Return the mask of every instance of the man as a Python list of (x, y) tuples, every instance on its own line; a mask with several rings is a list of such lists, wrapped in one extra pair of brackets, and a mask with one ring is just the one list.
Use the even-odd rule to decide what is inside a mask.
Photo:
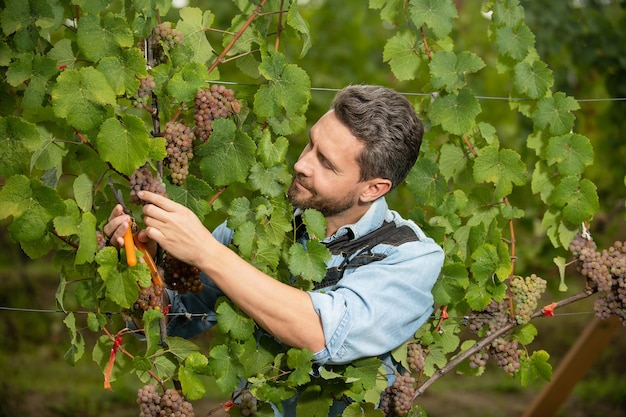
[[(227, 247), (234, 234), (224, 224), (211, 233), (189, 209), (154, 193), (142, 192), (137, 195), (147, 203), (143, 209), (145, 228), (140, 237), (144, 241), (154, 241), (174, 257), (199, 268), (204, 274), (205, 289), (200, 294), (180, 296), (168, 290), (171, 312), (208, 313), (219, 295), (226, 295), (266, 331), (288, 346), (308, 349), (315, 353), (315, 362), (319, 364), (346, 364), (359, 358), (377, 356), (390, 361), (389, 352), (409, 339), (427, 319), (433, 310), (432, 288), (443, 264), (443, 251), (414, 224), (388, 209), (384, 195), (404, 180), (417, 158), (423, 133), (423, 126), (409, 101), (400, 94), (387, 88), (372, 86), (350, 86), (338, 93), (331, 109), (311, 128), (308, 143), (294, 166), (293, 181), (288, 190), (289, 198), (298, 213), (307, 208), (317, 209), (325, 216), (327, 223), (325, 242), (333, 254), (325, 280), (313, 291), (306, 292), (280, 282), (253, 267)], [(214, 318), (191, 320), (179, 316), (168, 323), (168, 334), (190, 337), (214, 325)], [(129, 219), (117, 206), (103, 232), (119, 247)], [(305, 245), (306, 233), (299, 235)], [(285, 415), (295, 411), (285, 407)]]

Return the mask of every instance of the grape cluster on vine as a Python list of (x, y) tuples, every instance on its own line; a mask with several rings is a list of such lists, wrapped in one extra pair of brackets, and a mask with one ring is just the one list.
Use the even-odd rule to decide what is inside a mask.
[(380, 404), (380, 408), (387, 417), (402, 417), (407, 415), (410, 411), (413, 404), (415, 393), (415, 379), (407, 372), (396, 378), (392, 385), (388, 386), (383, 393)]
[[(493, 358), (500, 367), (510, 375), (514, 375), (520, 368), (520, 359), (525, 352), (518, 348), (518, 343), (514, 340), (508, 340), (503, 337), (499, 337), (486, 346), (484, 350), (471, 356), (469, 366), (472, 368), (477, 368), (485, 365), (488, 358)], [(471, 331), (487, 338), (499, 329), (508, 324), (510, 319), (509, 312), (508, 299), (505, 299), (499, 303), (492, 299), (483, 312), (476, 312), (468, 317), (468, 326)]]
[(202, 143), (207, 141), (212, 131), (212, 121), (219, 118), (226, 118), (234, 114), (238, 114), (242, 106), (235, 97), (232, 89), (229, 89), (222, 85), (213, 84), (208, 88), (204, 88), (198, 91), (195, 96), (194, 118), (196, 126), (195, 133)]
[(583, 276), (592, 282), (600, 293), (594, 304), (594, 310), (597, 317), (606, 318), (616, 315), (626, 326), (626, 243), (617, 240), (610, 248), (601, 251), (597, 251), (597, 246), (593, 240), (585, 238), (579, 233), (571, 243), (569, 249), (576, 257), (576, 268)]
[(425, 355), (423, 347), (418, 343), (410, 343), (407, 347), (407, 362), (411, 370), (415, 372), (420, 372), (424, 369), (425, 363)]
[(240, 409), (241, 414), (244, 416), (249, 416), (254, 414), (257, 412), (258, 402), (256, 397), (254, 397), (250, 391), (247, 389), (241, 392), (239, 400), (237, 404)]
[(162, 394), (158, 391), (155, 385), (149, 384), (139, 388), (136, 401), (140, 408), (139, 417), (194, 417), (194, 412), (192, 404), (185, 400), (181, 392), (175, 389), (168, 389)]
[(166, 140), (167, 162), (170, 173), (170, 177), (173, 184), (182, 185), (185, 181), (189, 172), (189, 162), (193, 157), (193, 142), (195, 138), (192, 128), (181, 122), (168, 122), (166, 126), (163, 134)]
[(166, 253), (164, 260), (164, 269), (163, 278), (166, 285), (180, 294), (193, 293), (201, 292), (203, 285), (200, 279), (200, 270), (196, 267), (190, 265)]
[(153, 28), (151, 39), (151, 46), (154, 57), (161, 62), (165, 60), (166, 53), (165, 49), (170, 50), (176, 46), (184, 44), (184, 36), (182, 32), (172, 27), (171, 22), (163, 22)]
[(515, 317), (518, 324), (524, 324), (529, 322), (533, 313), (537, 309), (539, 299), (546, 289), (546, 281), (535, 274), (529, 276), (524, 278), (520, 276), (513, 276), (510, 280), (509, 284), (515, 304)]
[(143, 190), (152, 192), (163, 196), (167, 196), (165, 186), (157, 173), (156, 179), (148, 164), (145, 165), (135, 170), (130, 177), (130, 202), (136, 204), (144, 204), (143, 200), (142, 200), (137, 197), (137, 193)]
[(152, 94), (153, 89), (157, 87), (153, 76), (148, 74), (147, 76), (139, 79), (140, 83), (138, 90), (135, 94), (131, 99), (133, 105), (137, 108), (145, 108), (150, 102)]
[(139, 294), (137, 299), (130, 309), (122, 309), (123, 320), (130, 321), (134, 318), (142, 319), (143, 313), (151, 309), (162, 311), (163, 309), (163, 287), (152, 282), (148, 287), (139, 286)]

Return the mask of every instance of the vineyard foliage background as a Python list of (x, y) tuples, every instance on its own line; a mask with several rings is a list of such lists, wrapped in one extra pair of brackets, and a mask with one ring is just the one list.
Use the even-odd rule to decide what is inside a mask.
[[(128, 176), (148, 162), (156, 172), (166, 155), (161, 129), (172, 119), (193, 125), (193, 98), (198, 90), (212, 83), (232, 88), (242, 108), (236, 115), (215, 121), (209, 142), (196, 145), (185, 184), (172, 185), (168, 168), (162, 173), (169, 197), (191, 208), (210, 228), (228, 218), (240, 255), (279, 279), (288, 280), (288, 272), (301, 276), (296, 285), (306, 289), (319, 279), (324, 250), (302, 253), (293, 242), (290, 208), (283, 196), (293, 163), (305, 141), (307, 126), (327, 109), (334, 90), (351, 83), (384, 84), (406, 93), (427, 125), (423, 154), (404, 185), (390, 196), (391, 204), (419, 224), (446, 249), (446, 262), (434, 294), (439, 313), (415, 335), (428, 353), (420, 381), (423, 390), (449, 366), (469, 374), (480, 374), (485, 368), (471, 369), (467, 357), (478, 336), (465, 334), (463, 317), (509, 295), (510, 278), (538, 273), (565, 299), (582, 283), (568, 281), (569, 244), (585, 222), (600, 247), (611, 243), (624, 221), (624, 101), (585, 102), (583, 97), (625, 98), (624, 12), (618, 2), (583, 2), (551, 4), (499, 0), (479, 2), (425, 0), (346, 2), (334, 6), (322, 1), (196, 2), (179, 10), (166, 1), (118, 1), (4, 0), (1, 11), (0, 69), (4, 78), (0, 91), (0, 214), (13, 241), (32, 259), (51, 256), (61, 279), (56, 298), (71, 339), (65, 360), (73, 364), (87, 354), (106, 369), (116, 333), (125, 327), (119, 316), (107, 313), (130, 307), (150, 276), (144, 264), (130, 269), (110, 247), (99, 251), (97, 235), (116, 201), (108, 184), (110, 178), (129, 200)], [(226, 301), (218, 309), (219, 329), (208, 351), (192, 343), (170, 337), (165, 349), (159, 345), (161, 313), (150, 311), (145, 319), (148, 344), (135, 346), (124, 333), (122, 339), (136, 350), (117, 357), (111, 380), (133, 372), (142, 382), (179, 380), (188, 399), (205, 396), (204, 375), (210, 375), (225, 393), (235, 389), (243, 376), (259, 399), (278, 402), (304, 386), (311, 395), (304, 406), (309, 413), (325, 409), (332, 395), (344, 394), (361, 401), (369, 416), (381, 391), (380, 363), (368, 361), (323, 373), (320, 380), (310, 381), (310, 353), (254, 343), (254, 323)], [(185, 36), (183, 45), (164, 45), (165, 58), (147, 67), (145, 40), (160, 21), (168, 21)], [(550, 379), (549, 353), (525, 351), (517, 377), (523, 385), (537, 378)], [(154, 97), (144, 109), (134, 106), (141, 78), (151, 74), (155, 81)], [(508, 337), (528, 346), (536, 334), (535, 326), (511, 324)], [(100, 335), (94, 346), (86, 344), (85, 331)], [(309, 228), (324, 227), (315, 216), (309, 217)], [(406, 347), (395, 352), (398, 359), (406, 360)], [(78, 309), (91, 311), (86, 317), (72, 313)], [(141, 206), (131, 205), (139, 222)]]

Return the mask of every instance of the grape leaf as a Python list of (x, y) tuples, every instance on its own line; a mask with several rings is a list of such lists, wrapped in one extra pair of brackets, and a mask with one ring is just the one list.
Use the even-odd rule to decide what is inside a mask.
[(85, 341), (81, 333), (77, 331), (76, 326), (76, 322), (75, 318), (74, 313), (68, 313), (63, 322), (66, 326), (70, 334), (70, 348), (66, 352), (64, 358), (68, 363), (72, 365), (76, 364), (79, 359), (83, 356), (85, 348)]
[[(38, 127), (41, 137), (41, 143), (31, 157), (30, 170), (34, 168), (45, 170), (56, 168), (60, 172), (62, 169), (63, 158), (67, 155), (68, 151), (67, 145), (61, 141), (56, 140), (52, 133), (48, 132), (44, 127)], [(2, 119), (0, 119), (0, 129), (2, 129)], [(4, 154), (3, 153), (0, 146), (0, 154)], [(37, 135), (33, 135), (31, 138), (35, 137)]]
[(258, 154), (259, 158), (267, 168), (274, 166), (285, 161), (289, 145), (289, 141), (285, 137), (281, 136), (272, 141), (271, 133), (269, 129), (264, 129), (258, 145)]
[(446, 191), (446, 184), (444, 178), (439, 174), (437, 165), (429, 159), (425, 158), (420, 158), (408, 174), (406, 181), (408, 187), (414, 194), (418, 202), (436, 206), (442, 202)]
[(230, 334), (234, 338), (240, 340), (245, 340), (251, 336), (255, 328), (255, 322), (244, 313), (225, 299), (220, 299), (216, 304), (215, 310), (217, 314), (218, 325), (220, 331)]
[(439, 38), (444, 38), (451, 32), (454, 21), (458, 16), (458, 12), (454, 3), (452, 0), (417, 0), (409, 3), (409, 10), (412, 22), (418, 28), (424, 25), (428, 26), (435, 34)]
[(250, 220), (250, 216), (251, 212), (250, 207), (250, 201), (245, 197), (238, 197), (233, 200), (230, 204), (228, 208), (228, 226), (234, 230), (238, 229), (241, 225)]
[(484, 285), (473, 283), (471, 283), (466, 291), (465, 298), (470, 308), (477, 311), (483, 311), (486, 307), (491, 301), (492, 295), (489, 293)]
[(106, 57), (99, 61), (97, 68), (104, 74), (117, 95), (127, 94), (129, 96), (133, 96), (138, 90), (140, 83), (139, 79), (147, 76), (145, 59), (141, 51), (137, 48), (123, 49), (117, 56)]
[(441, 305), (446, 305), (456, 300), (463, 299), (465, 292), (469, 285), (469, 278), (467, 270), (463, 264), (459, 263), (452, 263), (444, 265), (432, 291), (436, 304)]
[(92, 180), (85, 174), (81, 174), (74, 180), (73, 187), (74, 197), (78, 205), (82, 211), (90, 211), (92, 207), (93, 199), (93, 189), (94, 185)]
[(524, 8), (519, 4), (519, 0), (511, 0), (509, 1), (498, 1), (493, 4), (493, 21), (496, 25), (513, 27), (516, 26), (524, 21)]
[(193, 7), (185, 7), (180, 10), (180, 19), (176, 25), (176, 29), (183, 33), (185, 46), (192, 51), (192, 55), (191, 59), (193, 62), (206, 63), (212, 58), (215, 50), (211, 45), (206, 35), (206, 31), (211, 27), (216, 16), (209, 10), (202, 11), (201, 9)]
[(249, 170), (255, 162), (255, 156), (256, 146), (247, 134), (237, 129), (232, 120), (220, 118), (213, 121), (213, 131), (210, 141), (200, 147), (198, 154), (204, 156), (200, 162), (200, 168), (206, 180), (212, 185), (217, 187), (235, 182), (245, 182)]
[(21, 118), (10, 116), (6, 118), (0, 118), (0, 176), (9, 176), (17, 174), (30, 174), (30, 168), (31, 152), (35, 151), (40, 147), (42, 142), (40, 133), (35, 125)]
[(591, 218), (599, 209), (599, 199), (596, 190), (596, 186), (590, 181), (586, 179), (579, 180), (578, 176), (569, 176), (562, 179), (560, 183), (556, 186), (554, 193), (554, 204), (559, 207), (563, 207), (563, 217), (572, 224), (577, 225)]
[(103, 161), (110, 162), (112, 166), (121, 172), (127, 175), (131, 175), (136, 169), (144, 164), (148, 157), (148, 150), (150, 138), (146, 125), (140, 118), (131, 114), (123, 114), (120, 119), (116, 118), (107, 119), (102, 125), (96, 139), (96, 146)]
[(580, 109), (579, 103), (573, 98), (566, 96), (565, 93), (557, 92), (551, 97), (543, 97), (537, 104), (537, 108), (533, 113), (533, 121), (537, 127), (543, 129), (549, 126), (549, 132), (553, 135), (562, 135), (570, 132), (573, 127), (575, 117), (572, 111)]
[(73, 127), (80, 130), (91, 130), (101, 125), (106, 118), (113, 116), (113, 107), (116, 103), (116, 96), (103, 73), (92, 67), (86, 67), (79, 70), (65, 70), (59, 75), (51, 93), (54, 113), (58, 118), (65, 119)]
[(417, 38), (413, 32), (405, 31), (401, 31), (389, 39), (386, 44), (383, 51), (383, 61), (388, 62), (393, 73), (398, 80), (402, 81), (414, 79), (422, 66), (426, 67), (427, 63), (426, 58), (419, 54), (417, 44)]
[(203, 381), (198, 376), (198, 372), (202, 373), (208, 366), (208, 358), (199, 352), (192, 352), (186, 359), (184, 364), (179, 367), (178, 374), (178, 378), (181, 383), (184, 395), (190, 400), (198, 400), (203, 397), (206, 391)]
[(333, 400), (330, 396), (322, 394), (320, 385), (312, 385), (307, 387), (299, 394), (296, 409), (296, 416), (308, 417), (325, 416), (329, 415), (329, 410)]
[(78, 234), (79, 230), (79, 223), (81, 219), (81, 215), (77, 203), (72, 199), (65, 200), (66, 211), (65, 215), (54, 218), (53, 222), (56, 232), (61, 236), (66, 236), (66, 237)]
[(296, 242), (290, 247), (289, 252), (290, 257), (289, 262), (289, 270), (294, 277), (302, 276), (306, 279), (315, 282), (319, 282), (326, 276), (326, 267), (325, 262), (329, 261), (331, 257), (330, 252), (324, 245), (314, 240), (308, 240), (305, 248), (302, 244)]
[(96, 233), (96, 217), (90, 212), (83, 213), (81, 222), (79, 225), (79, 245), (76, 256), (76, 264), (78, 265), (92, 262), (98, 250), (98, 245)]
[(441, 88), (446, 87), (446, 91), (451, 92), (458, 90), (466, 85), (465, 77), (467, 73), (474, 73), (482, 69), (485, 65), (484, 61), (477, 55), (468, 51), (464, 51), (458, 54), (443, 51), (434, 55), (430, 65), (430, 70), (432, 75), (431, 82), (434, 88)]
[(171, 200), (179, 203), (190, 209), (195, 214), (200, 218), (202, 218), (212, 211), (212, 209), (207, 200), (213, 190), (205, 181), (192, 175), (188, 175), (183, 185), (177, 186), (165, 181), (167, 195)]
[(305, 71), (293, 64), (288, 64), (284, 55), (273, 51), (263, 51), (261, 63), (259, 67), (260, 74), (270, 83), (260, 86), (254, 97), (254, 111), (260, 118), (277, 118), (284, 115), (288, 119), (297, 115), (302, 115), (307, 108), (310, 97), (310, 79)]
[(449, 143), (445, 143), (440, 147), (439, 166), (439, 171), (446, 180), (450, 180), (458, 173), (467, 168), (468, 163), (468, 159), (461, 147)]
[(266, 235), (266, 237), (272, 245), (279, 246), (284, 240), (286, 236), (286, 233), (292, 230), (292, 222), (286, 211), (275, 208), (270, 216), (263, 220), (261, 224), (262, 228)]
[(381, 19), (382, 19), (390, 23), (396, 23), (400, 14), (401, 15), (403, 11), (404, 0), (369, 0), (369, 9), (382, 9), (380, 13)]
[(221, 344), (212, 347), (209, 352), (209, 364), (215, 377), (215, 381), (220, 390), (225, 393), (230, 392), (237, 388), (241, 381), (240, 374), (241, 367), (231, 358), (231, 354), (229, 351), (228, 346)]
[(193, 100), (197, 92), (201, 89), (206, 86), (207, 74), (208, 69), (205, 65), (197, 62), (191, 62), (184, 65), (182, 69), (173, 75), (167, 85), (167, 92), (172, 96), (174, 100), (181, 102), (187, 102)]
[(293, 370), (287, 380), (295, 385), (303, 385), (310, 381), (311, 379), (313, 353), (306, 349), (298, 349), (292, 348), (287, 351), (287, 365)]
[(517, 64), (514, 69), (514, 86), (516, 90), (532, 99), (537, 99), (544, 96), (554, 83), (554, 78), (552, 72), (545, 63), (539, 60), (536, 60), (531, 63), (523, 61)]
[(300, 57), (304, 57), (312, 45), (310, 33), (310, 29), (305, 19), (304, 19), (299, 11), (299, 6), (297, 2), (293, 2), (295, 3), (291, 3), (287, 16), (287, 24), (297, 32), (300, 36), (303, 42), (302, 48), (300, 52)]
[(287, 167), (284, 165), (279, 165), (268, 168), (265, 168), (261, 163), (257, 163), (251, 168), (249, 179), (250, 184), (254, 190), (257, 190), (267, 197), (277, 197), (284, 194), (286, 189), (286, 185), (290, 182), (292, 175), (287, 171)]
[(13, 221), (9, 228), (12, 238), (19, 242), (36, 241), (43, 238), (47, 231), (48, 224), (54, 217), (64, 215), (65, 211), (65, 205), (58, 195), (57, 191), (44, 185), (38, 180), (17, 175), (8, 178), (5, 184), (0, 191), (0, 220), (13, 215)]
[(531, 187), (532, 192), (539, 195), (544, 203), (549, 203), (551, 197), (555, 187), (553, 182), (554, 175), (544, 161), (540, 160), (536, 162), (535, 168), (532, 174)]
[[(169, 336), (166, 340), (167, 344), (167, 348), (169, 352), (175, 356), (179, 361), (183, 361), (193, 353), (198, 351), (200, 349), (198, 345), (186, 339), (179, 337)], [(193, 369), (197, 370), (202, 367), (195, 361), (202, 358), (195, 357), (187, 363)]]
[(311, 239), (320, 240), (324, 239), (325, 235), (326, 235), (327, 225), (326, 219), (322, 213), (316, 210), (312, 209), (306, 209), (302, 214), (302, 219), (305, 225), (308, 234)]
[(557, 164), (558, 172), (565, 176), (581, 174), (585, 167), (592, 164), (594, 155), (592, 146), (588, 138), (582, 135), (570, 133), (562, 136), (552, 137), (549, 142), (546, 149), (547, 161), (549, 165)]
[(150, 273), (145, 263), (139, 261), (135, 267), (129, 267), (119, 262), (118, 253), (116, 249), (112, 247), (105, 247), (97, 253), (95, 259), (98, 265), (98, 271), (106, 285), (106, 293), (108, 298), (123, 308), (130, 308), (137, 299), (139, 292), (138, 282), (145, 287), (149, 285), (150, 277)]
[(495, 184), (494, 198), (502, 198), (510, 194), (514, 185), (524, 185), (527, 181), (526, 172), (526, 168), (519, 155), (516, 151), (509, 149), (504, 149), (500, 150), (497, 145), (491, 145), (482, 149), (474, 164), (473, 171), (474, 179), (478, 182), (489, 182)]
[(72, 48), (72, 41), (69, 39), (62, 39), (55, 43), (53, 48), (47, 54), (49, 58), (55, 61), (58, 68), (74, 69), (77, 59)]
[(500, 54), (508, 56), (519, 61), (525, 58), (529, 52), (534, 48), (535, 41), (535, 37), (526, 24), (519, 24), (517, 27), (505, 26), (498, 28), (496, 32), (496, 46)]
[(432, 103), (429, 113), (430, 120), (435, 124), (440, 125), (445, 130), (451, 133), (459, 136), (470, 133), (475, 125), (475, 118), (481, 112), (481, 107), (477, 99), (468, 89), (465, 88), (460, 90), (458, 94), (451, 94), (435, 99)]
[(471, 272), (472, 272), (474, 281), (483, 284), (492, 278), (498, 267), (498, 260), (499, 258), (496, 246), (492, 244), (487, 243), (482, 245), (472, 253), (471, 257), (474, 262), (472, 264), (470, 268)]
[(85, 15), (81, 17), (78, 27), (76, 38), (77, 44), (83, 54), (90, 60), (96, 62), (107, 56), (116, 56), (120, 54), (122, 48), (127, 48), (133, 46), (134, 42), (133, 34), (125, 19), (120, 16), (108, 13), (103, 16), (102, 21), (95, 15)]

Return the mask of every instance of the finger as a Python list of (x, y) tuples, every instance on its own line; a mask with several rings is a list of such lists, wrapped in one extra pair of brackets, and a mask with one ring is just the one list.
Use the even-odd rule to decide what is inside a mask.
[[(108, 238), (113, 239), (116, 231), (122, 226), (127, 224), (131, 216), (120, 213), (115, 217), (111, 217), (110, 221), (103, 228), (103, 232)], [(121, 230), (122, 235), (125, 230), (125, 228)]]
[(161, 195), (147, 191), (140, 191), (136, 195), (142, 200), (151, 203), (161, 208), (166, 211), (175, 211), (179, 204)]
[(117, 204), (112, 210), (108, 220), (110, 221), (119, 216), (123, 213), (123, 208), (121, 204)]

